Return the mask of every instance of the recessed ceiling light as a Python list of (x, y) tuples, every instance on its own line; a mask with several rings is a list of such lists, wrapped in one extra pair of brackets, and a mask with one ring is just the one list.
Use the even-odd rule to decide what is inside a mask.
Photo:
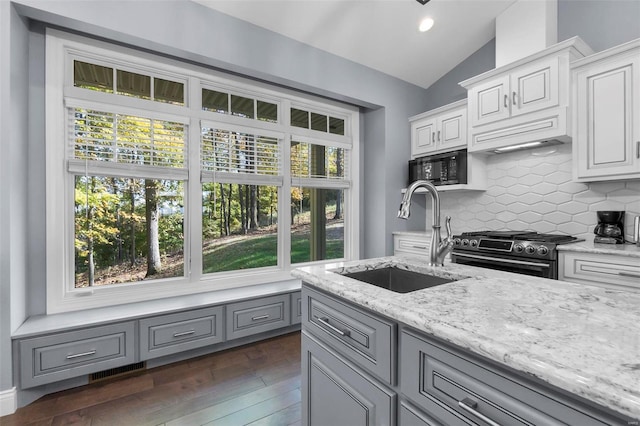
[(425, 18), (420, 22), (419, 29), (420, 32), (425, 32), (429, 30), (433, 27), (434, 23), (434, 19), (428, 17), (426, 18)]

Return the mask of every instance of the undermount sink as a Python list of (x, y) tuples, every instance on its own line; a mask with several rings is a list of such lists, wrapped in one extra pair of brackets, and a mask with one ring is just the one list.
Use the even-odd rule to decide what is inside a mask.
[(452, 282), (456, 280), (439, 277), (406, 270), (391, 266), (382, 268), (363, 271), (343, 273), (341, 275), (399, 293), (407, 293)]

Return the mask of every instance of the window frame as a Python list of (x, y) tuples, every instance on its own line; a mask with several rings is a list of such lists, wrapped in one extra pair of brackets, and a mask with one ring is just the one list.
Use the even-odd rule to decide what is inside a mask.
[[(358, 228), (359, 160), (359, 110), (355, 107), (278, 87), (148, 53), (52, 29), (46, 29), (46, 138), (45, 142), (46, 158), (45, 206), (46, 210), (46, 277), (47, 297), (46, 308), (48, 314), (112, 306), (127, 303), (291, 280), (290, 195), (292, 184), (290, 173), (290, 146), (293, 137), (327, 145), (347, 147), (350, 152), (348, 186), (344, 192), (345, 217), (344, 258), (298, 264), (293, 267), (359, 259)], [(76, 104), (95, 109), (101, 105), (115, 112), (162, 119), (178, 119), (186, 124), (186, 152), (187, 176), (184, 180), (184, 276), (78, 289), (74, 288), (74, 255), (73, 174), (68, 168), (67, 109)], [(270, 267), (204, 274), (202, 268), (202, 174), (200, 164), (200, 134), (203, 123), (250, 132), (281, 135), (282, 182), (276, 185), (267, 179), (261, 184), (278, 186), (278, 265)], [(73, 87), (73, 59), (115, 68), (146, 75), (185, 84), (183, 105)], [(201, 100), (203, 88), (254, 98), (254, 114), (257, 100), (277, 104), (278, 121), (272, 122), (245, 118), (202, 109)], [(290, 110), (292, 106), (345, 120), (345, 136), (304, 129), (290, 125)]]

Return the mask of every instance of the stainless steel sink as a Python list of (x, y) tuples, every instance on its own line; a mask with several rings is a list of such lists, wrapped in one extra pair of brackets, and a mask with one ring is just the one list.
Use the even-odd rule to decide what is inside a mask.
[(341, 275), (399, 293), (406, 293), (436, 286), (452, 282), (457, 280), (448, 279), (436, 276), (419, 273), (390, 266), (382, 268), (356, 272), (344, 273)]

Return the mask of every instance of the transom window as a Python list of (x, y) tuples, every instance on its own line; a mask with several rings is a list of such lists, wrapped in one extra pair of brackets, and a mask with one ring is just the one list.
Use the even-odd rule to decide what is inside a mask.
[(251, 81), (48, 29), (47, 40), (47, 112), (47, 313), (52, 313), (292, 279), (287, 271), (303, 263), (357, 258), (357, 172), (358, 111), (354, 108), (280, 89), (254, 85)]

